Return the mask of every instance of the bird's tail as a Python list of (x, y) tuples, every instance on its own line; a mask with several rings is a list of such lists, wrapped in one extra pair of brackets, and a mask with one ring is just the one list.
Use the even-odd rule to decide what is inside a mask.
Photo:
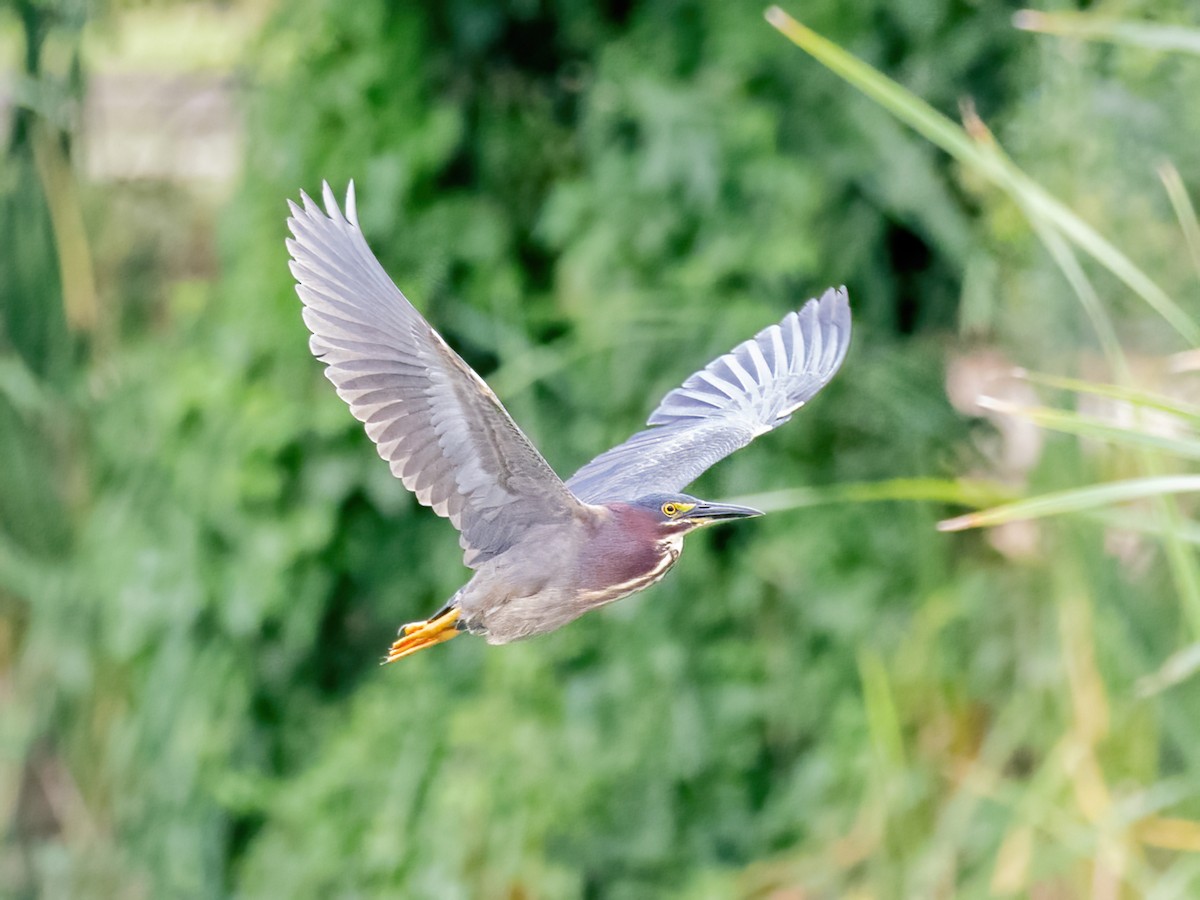
[(400, 635), (392, 645), (383, 664), (390, 663), (423, 649), (451, 639), (459, 634), (460, 609), (452, 603), (427, 620), (408, 624), (401, 628)]

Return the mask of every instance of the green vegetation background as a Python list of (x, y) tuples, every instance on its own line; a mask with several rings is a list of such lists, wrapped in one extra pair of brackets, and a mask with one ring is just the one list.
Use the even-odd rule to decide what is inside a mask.
[[(232, 196), (183, 184), (90, 182), (82, 167), (77, 106), (89, 80), (88, 34), (119, 29), (126, 6), (18, 0), (2, 15), (17, 72), (0, 199), (0, 893), (18, 897), (675, 897), (1194, 896), (1200, 889), (1200, 692), (1193, 677), (1147, 697), (1137, 683), (1198, 639), (1157, 541), (1080, 518), (1017, 526), (1010, 541), (936, 532), (936, 521), (963, 509), (932, 500), (798, 504), (786, 489), (921, 478), (951, 491), (969, 475), (996, 497), (1106, 481), (1138, 470), (1129, 449), (999, 427), (947, 398), (987, 360), (1111, 382), (1082, 307), (1016, 206), (815, 63), (764, 23), (759, 5), (728, 0), (482, 3), (290, 0), (265, 14), (236, 66), (246, 130), (243, 172)], [(764, 519), (693, 536), (679, 568), (660, 586), (552, 635), (502, 649), (464, 638), (382, 670), (376, 664), (399, 624), (431, 613), (466, 578), (453, 532), (395, 483), (310, 356), (284, 252), (286, 199), (354, 178), (366, 238), (408, 296), (491, 384), (561, 474), (625, 437), (684, 375), (833, 283), (849, 286), (857, 332), (843, 374), (791, 424), (705, 475), (695, 492), (721, 499), (767, 492), (780, 510)], [(809, 0), (789, 11), (956, 120), (967, 97), (1013, 157), (1196, 313), (1197, 274), (1155, 167), (1170, 159), (1193, 192), (1200, 183), (1200, 61), (1189, 55), (1036, 36), (1013, 29), (1008, 4), (922, 0)], [(1184, 345), (1114, 279), (1087, 268), (1130, 356), (1153, 375)], [(1103, 3), (1111, 15), (1196, 24), (1187, 1)], [(1181, 374), (1147, 386), (1169, 392), (1195, 389)]]

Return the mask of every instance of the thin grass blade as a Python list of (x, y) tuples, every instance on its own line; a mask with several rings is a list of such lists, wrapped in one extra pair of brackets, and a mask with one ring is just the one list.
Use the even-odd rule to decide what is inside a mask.
[(775, 512), (838, 503), (864, 503), (890, 501), (925, 501), (979, 507), (1012, 500), (1012, 492), (999, 484), (968, 479), (902, 478), (875, 482), (848, 483), (816, 488), (796, 488), (766, 492), (732, 498), (728, 502), (755, 507), (765, 512)]
[(1153, 50), (1200, 54), (1200, 30), (1184, 26), (1105, 18), (1096, 14), (1064, 12), (1047, 12), (1025, 9), (1014, 13), (1013, 26), (1021, 30), (1086, 40), (1102, 41)]
[(1154, 392), (1128, 387), (1018, 369), (1013, 371), (1013, 377), (1035, 384), (1051, 388), (1100, 397), (1128, 404), (1138, 408), (1165, 413), (1190, 423), (1200, 423), (1200, 407)]
[(1125, 480), (1054, 492), (944, 520), (937, 525), (939, 531), (957, 531), (1092, 510), (1128, 501), (1185, 493), (1200, 492), (1200, 475), (1176, 475)]
[(995, 397), (984, 396), (977, 399), (981, 407), (1031, 422), (1042, 428), (1107, 442), (1166, 451), (1175, 456), (1188, 459), (1200, 459), (1200, 438), (1191, 435), (1162, 433), (1144, 428), (1133, 428), (1076, 412), (1045, 407), (1023, 407)]

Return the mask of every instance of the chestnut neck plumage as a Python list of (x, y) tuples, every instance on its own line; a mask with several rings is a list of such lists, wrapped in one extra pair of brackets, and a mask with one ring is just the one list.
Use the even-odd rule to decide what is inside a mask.
[(604, 584), (603, 588), (585, 591), (588, 601), (597, 605), (613, 601), (650, 586), (660, 580), (680, 557), (684, 535), (696, 525), (685, 522), (661, 522), (645, 509), (625, 503), (612, 503), (606, 505), (611, 514), (588, 545), (582, 563), (589, 577), (582, 579), (585, 584)]

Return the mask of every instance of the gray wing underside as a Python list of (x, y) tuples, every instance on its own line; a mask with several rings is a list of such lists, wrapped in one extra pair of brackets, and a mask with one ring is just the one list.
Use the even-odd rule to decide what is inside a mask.
[(585, 503), (634, 498), (653, 493), (680, 491), (712, 465), (750, 442), (756, 437), (783, 424), (835, 375), (850, 345), (851, 317), (845, 288), (830, 290), (715, 360), (665, 396), (647, 422), (650, 427), (589, 462), (567, 481), (567, 487)]
[(325, 373), (373, 441), (395, 475), (422, 502), (459, 528), (467, 566), (475, 567), (511, 547), (531, 524), (563, 521), (582, 508), (483, 381), (441, 338), (393, 284), (367, 245), (358, 225), (353, 185), (349, 188), (344, 216), (326, 183), (323, 192), (325, 211), (302, 193), (303, 207), (290, 202), (288, 249), (313, 353), (327, 366)]

